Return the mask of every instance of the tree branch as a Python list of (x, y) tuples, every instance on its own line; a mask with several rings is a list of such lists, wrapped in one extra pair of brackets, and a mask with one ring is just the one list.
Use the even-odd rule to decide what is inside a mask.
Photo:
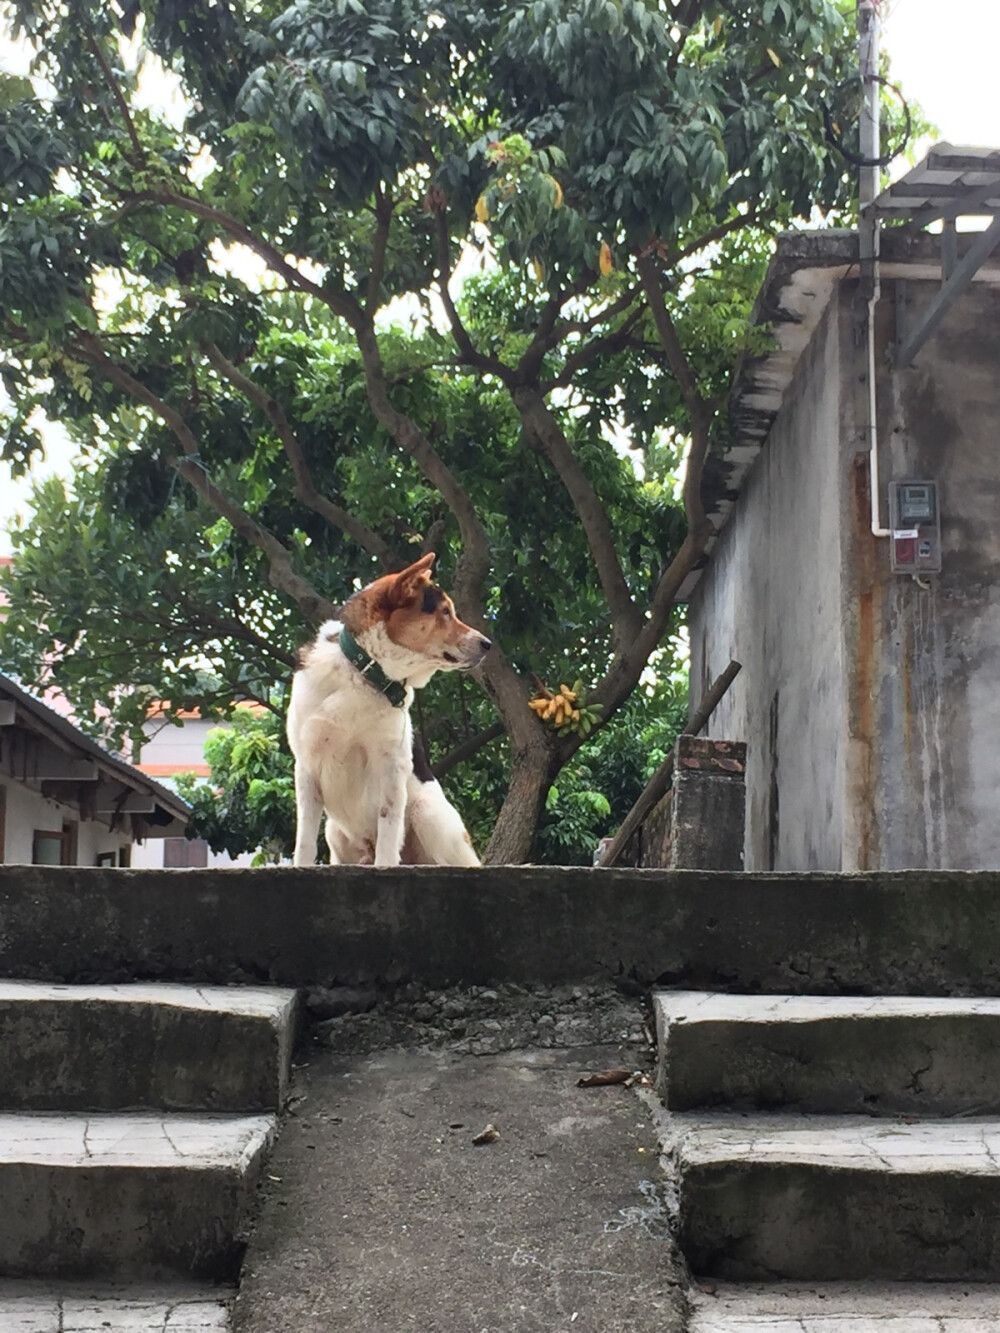
[(751, 205), (745, 214), (738, 214), (704, 233), (681, 249), (669, 252), (666, 261), (668, 265), (672, 266), (732, 233), (746, 227), (760, 225), (772, 215), (768, 213), (758, 214), (755, 205)]
[(372, 318), (367, 313), (356, 333), (364, 367), (369, 400), (374, 414), (415, 462), (425, 477), (435, 486), (458, 521), (463, 543), (463, 551), (459, 561), (455, 587), (456, 597), (468, 612), (482, 618), (483, 586), (490, 567), (489, 541), (475, 508), (467, 492), (436, 451), (428, 437), (411, 418), (397, 410), (389, 396), (379, 345)]
[(681, 0), (676, 13), (673, 17), (671, 26), (678, 27), (680, 34), (676, 46), (667, 63), (665, 74), (667, 79), (671, 78), (675, 72), (680, 61), (686, 42), (695, 19), (699, 17), (702, 11), (702, 0)]
[(451, 274), (450, 249), (446, 209), (442, 206), (435, 206), (433, 211), (437, 266), (439, 271), (438, 288), (454, 339), (466, 364), (493, 373), (506, 380), (510, 375), (510, 368), (496, 358), (481, 352), (476, 348), (468, 331), (462, 321), (449, 290)]
[(360, 306), (345, 292), (317, 284), (303, 274), (283, 256), (275, 246), (264, 240), (232, 216), (200, 200), (171, 189), (164, 188), (133, 193), (130, 198), (176, 207), (216, 224), (231, 237), (245, 245), (264, 260), (270, 269), (286, 278), (291, 286), (312, 296), (326, 305), (353, 328), (357, 326), (360, 316)]
[(430, 370), (445, 368), (465, 368), (467, 363), (460, 355), (451, 357), (444, 357), (400, 369), (386, 376), (386, 382), (391, 385), (405, 381), (414, 376)]
[(187, 591), (175, 578), (171, 582), (176, 600), (199, 626), (209, 627), (215, 632), (221, 633), (257, 649), (263, 656), (274, 659), (290, 669), (294, 668), (296, 661), (295, 656), (275, 646), (272, 642), (258, 634), (237, 617), (222, 616), (193, 600)]
[(300, 502), (338, 528), (371, 554), (389, 571), (403, 568), (406, 563), (381, 537), (340, 506), (321, 494), (316, 488), (299, 441), (282, 407), (268, 391), (247, 376), (225, 357), (216, 344), (209, 344), (204, 349), (209, 362), (242, 393), (261, 409), (278, 435), (290, 464), (294, 479), (293, 493)]
[(182, 455), (171, 460), (177, 471), (214, 510), (226, 519), (241, 536), (264, 553), (268, 560), (270, 581), (280, 591), (288, 595), (312, 624), (335, 616), (337, 608), (294, 571), (291, 554), (274, 536), (253, 519), (212, 482), (201, 460), (198, 442), (183, 416), (123, 368), (107, 356), (95, 335), (80, 331), (73, 346), (77, 354), (135, 400), (152, 409), (170, 427), (181, 447)]
[(683, 501), (689, 529), (675, 557), (660, 576), (650, 604), (649, 613), (640, 630), (617, 654), (604, 678), (592, 693), (592, 697), (605, 705), (605, 716), (609, 717), (633, 689), (644, 666), (666, 632), (675, 598), (686, 578), (704, 554), (713, 532), (701, 499), (702, 475), (709, 448), (711, 427), (715, 411), (715, 403), (702, 395), (665, 304), (654, 256), (649, 252), (639, 256), (638, 267), (649, 306), (672, 373), (680, 389), (688, 412), (691, 436), (683, 493)]
[(87, 44), (98, 63), (105, 81), (119, 108), (136, 156), (141, 159), (144, 155), (143, 147), (135, 126), (129, 107), (118, 82), (99, 44), (93, 34), (92, 28), (87, 17), (85, 4), (74, 5), (74, 11), (78, 16), (82, 26)]
[(461, 763), (470, 758), (486, 745), (506, 732), (506, 728), (503, 722), (498, 720), (483, 730), (467, 738), (431, 767), (433, 774), (439, 780)]
[[(372, 318), (365, 312), (355, 333), (364, 368), (369, 402), (376, 417), (439, 492), (458, 523), (462, 542), (453, 588), (455, 599), (463, 618), (494, 638), (495, 630), (486, 624), (483, 612), (484, 590), (491, 563), (489, 538), (470, 496), (433, 447), (430, 440), (414, 421), (396, 408), (389, 395), (379, 345)], [(508, 728), (515, 748), (530, 749), (539, 745), (538, 724), (528, 708), (524, 683), (496, 642), (474, 674), (496, 705)]]
[(372, 315), (377, 308), (379, 292), (384, 271), (389, 236), (394, 206), (391, 200), (381, 187), (377, 185), (375, 211), (376, 229), (373, 245), (372, 263), (368, 278), (366, 292), (366, 310)]
[(584, 273), (569, 289), (559, 291), (551, 295), (542, 308), (534, 338), (522, 356), (516, 368), (516, 376), (521, 383), (532, 383), (537, 379), (545, 354), (562, 341), (569, 326), (565, 321), (557, 327), (558, 315), (568, 301), (584, 292), (590, 284), (590, 276)]
[(611, 616), (614, 648), (618, 651), (637, 634), (642, 623), (640, 613), (633, 602), (620, 564), (610, 523), (605, 510), (538, 386), (519, 386), (512, 391), (512, 397), (521, 415), (529, 441), (538, 453), (553, 466), (565, 486), (584, 529)]
[(609, 353), (617, 352), (632, 341), (632, 331), (645, 312), (645, 308), (640, 305), (631, 312), (617, 329), (602, 337), (583, 344), (573, 353), (567, 356), (562, 370), (558, 376), (542, 385), (543, 392), (547, 393), (554, 388), (565, 387), (571, 384), (577, 373), (597, 357)]

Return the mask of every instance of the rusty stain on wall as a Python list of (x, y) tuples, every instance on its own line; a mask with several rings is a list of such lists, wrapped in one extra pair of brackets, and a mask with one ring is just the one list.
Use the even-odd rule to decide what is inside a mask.
[(848, 711), (852, 748), (856, 757), (852, 779), (848, 785), (848, 798), (853, 804), (858, 837), (857, 852), (857, 870), (866, 871), (878, 865), (877, 777), (878, 759), (876, 748), (875, 707), (876, 667), (878, 655), (875, 598), (877, 586), (877, 554), (870, 526), (870, 492), (867, 453), (858, 453), (852, 459), (851, 492), (854, 533), (854, 570), (857, 592), (857, 611), (855, 619), (855, 650), (848, 682)]

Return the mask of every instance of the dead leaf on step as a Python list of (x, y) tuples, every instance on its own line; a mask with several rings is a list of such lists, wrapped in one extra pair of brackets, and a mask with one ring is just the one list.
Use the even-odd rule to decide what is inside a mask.
[(580, 1078), (577, 1083), (577, 1087), (597, 1087), (628, 1084), (635, 1076), (632, 1071), (625, 1069), (615, 1069), (591, 1074)]
[(472, 1142), (475, 1146), (480, 1146), (495, 1142), (499, 1139), (500, 1135), (499, 1131), (493, 1123), (488, 1123), (482, 1131), (473, 1137)]

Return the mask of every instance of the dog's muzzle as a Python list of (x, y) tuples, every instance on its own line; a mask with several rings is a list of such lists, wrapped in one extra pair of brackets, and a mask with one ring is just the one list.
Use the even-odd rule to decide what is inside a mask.
[(474, 669), (481, 662), (492, 645), (492, 641), (476, 632), (475, 639), (465, 641), (459, 650), (446, 650), (441, 654), (444, 660), (458, 669), (469, 670)]

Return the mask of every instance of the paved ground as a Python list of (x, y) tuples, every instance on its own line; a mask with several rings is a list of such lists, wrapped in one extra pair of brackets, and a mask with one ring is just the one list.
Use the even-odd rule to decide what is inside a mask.
[[(639, 1003), (589, 988), (576, 991), (418, 995), (386, 1012), (329, 1020), (293, 1087), (293, 1107), (268, 1168), (270, 1183), (246, 1260), (234, 1320), (237, 1333), (555, 1333), (680, 1333), (684, 1326), (684, 1284), (667, 1232), (667, 1207), (654, 1127), (637, 1090), (621, 1086), (579, 1088), (577, 1079), (594, 1071), (650, 1064)], [(478, 1147), (472, 1139), (492, 1123), (500, 1136)], [(577, 1045), (583, 1032), (601, 1034), (602, 1045)]]

